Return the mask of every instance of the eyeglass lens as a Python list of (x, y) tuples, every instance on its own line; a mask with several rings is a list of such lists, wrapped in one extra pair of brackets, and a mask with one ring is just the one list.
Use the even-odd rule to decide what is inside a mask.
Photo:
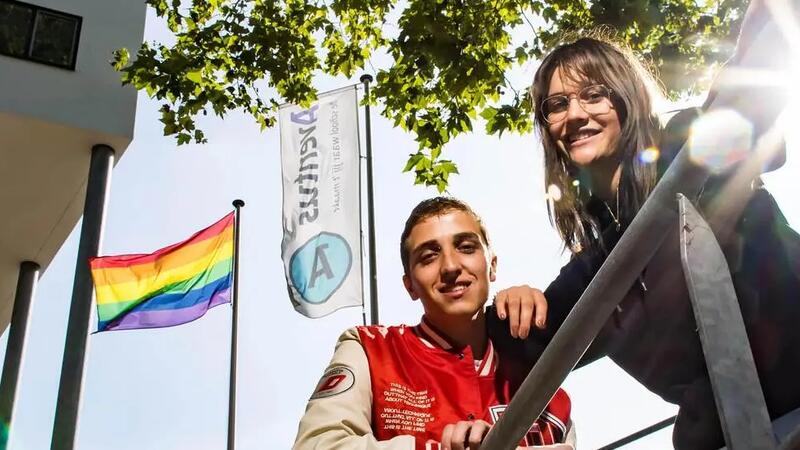
[[(580, 107), (589, 114), (602, 114), (607, 113), (610, 109), (610, 90), (606, 87), (602, 85), (591, 85), (583, 88), (576, 94)], [(562, 120), (566, 117), (571, 99), (572, 93), (570, 96), (564, 95), (555, 95), (547, 98), (543, 101), (542, 106), (543, 115), (548, 123), (554, 123)]]

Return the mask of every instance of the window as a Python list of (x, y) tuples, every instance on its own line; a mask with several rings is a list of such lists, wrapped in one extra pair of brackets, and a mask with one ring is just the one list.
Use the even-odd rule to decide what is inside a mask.
[(81, 25), (82, 21), (81, 17), (13, 0), (0, 0), (0, 54), (34, 61), (73, 70), (75, 66)]

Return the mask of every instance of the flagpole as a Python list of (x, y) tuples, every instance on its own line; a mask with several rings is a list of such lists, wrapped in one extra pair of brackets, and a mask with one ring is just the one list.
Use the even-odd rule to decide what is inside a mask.
[[(358, 237), (359, 241), (360, 280), (361, 294), (362, 320), (363, 326), (367, 326), (367, 321), (366, 304), (364, 300), (364, 264), (364, 250), (365, 244), (364, 237), (363, 214), (361, 213), (363, 210), (363, 181), (361, 161), (362, 159), (366, 160), (366, 156), (362, 156), (360, 136), (361, 136), (359, 122), (357, 116), (355, 122), (358, 147), (358, 201), (359, 233)], [(356, 91), (354, 108), (357, 112), (359, 102), (358, 97), (358, 85), (353, 85)]]
[(233, 282), (231, 299), (232, 309), (231, 337), (229, 391), (227, 450), (235, 450), (235, 425), (236, 403), (236, 386), (237, 346), (238, 320), (238, 296), (239, 262), (240, 220), (241, 208), (245, 205), (244, 201), (240, 199), (236, 199), (232, 203), (235, 208), (234, 223), (234, 241), (233, 264)]
[[(370, 306), (371, 324), (376, 325), (379, 323), (377, 290), (377, 279), (376, 260), (374, 206), (373, 184), (372, 161), (371, 131), (370, 108), (369, 103), (365, 102), (364, 106), (365, 110), (366, 152), (367, 198), (368, 228), (369, 261), (370, 273)], [(374, 78), (369, 74), (365, 74), (360, 77), (360, 81), (364, 84), (364, 94), (365, 98), (369, 99), (369, 84)]]

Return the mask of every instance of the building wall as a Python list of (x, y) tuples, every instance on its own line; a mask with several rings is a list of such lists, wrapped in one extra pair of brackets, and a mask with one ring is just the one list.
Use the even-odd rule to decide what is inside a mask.
[(0, 96), (0, 111), (15, 113), (78, 128), (131, 138), (133, 131), (136, 96), (135, 89), (120, 89), (120, 77), (109, 64), (114, 50), (125, 47), (135, 54), (142, 40), (146, 4), (140, 0), (25, 0), (28, 3), (83, 17), (75, 72), (63, 69), (0, 55), (0, 86), (14, 86), (14, 90), (4, 88)]
[(146, 4), (141, 0), (26, 0), (27, 3), (82, 17), (75, 71), (0, 55), (0, 186), (0, 213), (4, 218), (0, 223), (0, 331), (9, 323), (20, 262), (28, 260), (37, 261), (45, 270), (82, 215), (91, 150), (94, 144), (108, 144), (114, 147), (118, 161), (133, 137), (137, 91), (130, 86), (121, 87), (120, 76), (109, 63), (114, 50), (126, 46), (134, 55), (143, 38)]

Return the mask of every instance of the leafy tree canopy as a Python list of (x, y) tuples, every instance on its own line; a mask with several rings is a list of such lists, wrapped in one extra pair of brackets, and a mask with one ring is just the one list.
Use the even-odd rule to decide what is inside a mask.
[[(458, 172), (455, 163), (441, 157), (442, 146), (459, 134), (470, 131), (478, 115), (484, 118), (487, 133), (526, 132), (532, 130), (530, 99), (526, 88), (510, 86), (506, 73), (531, 59), (540, 58), (566, 32), (579, 32), (606, 25), (657, 68), (664, 85), (671, 94), (692, 91), (709, 68), (729, 57), (747, 0), (611, 0), (590, 2), (577, 0), (191, 0), (191, 6), (180, 0), (145, 0), (166, 23), (176, 38), (174, 44), (144, 43), (133, 60), (124, 48), (115, 53), (114, 64), (125, 82), (164, 102), (160, 112), (165, 134), (175, 136), (179, 144), (207, 141), (194, 119), (210, 110), (221, 118), (230, 110), (242, 109), (252, 115), (262, 129), (275, 125), (277, 106), (285, 101), (306, 105), (317, 98), (312, 79), (319, 73), (351, 77), (361, 71), (374, 53), (388, 54), (393, 62), (387, 68), (377, 70), (377, 82), (368, 101), (381, 104), (383, 115), (415, 136), (420, 149), (409, 157), (405, 170), (416, 172), (416, 182), (445, 189), (450, 174)], [(528, 39), (516, 43), (511, 34), (523, 27)]]

